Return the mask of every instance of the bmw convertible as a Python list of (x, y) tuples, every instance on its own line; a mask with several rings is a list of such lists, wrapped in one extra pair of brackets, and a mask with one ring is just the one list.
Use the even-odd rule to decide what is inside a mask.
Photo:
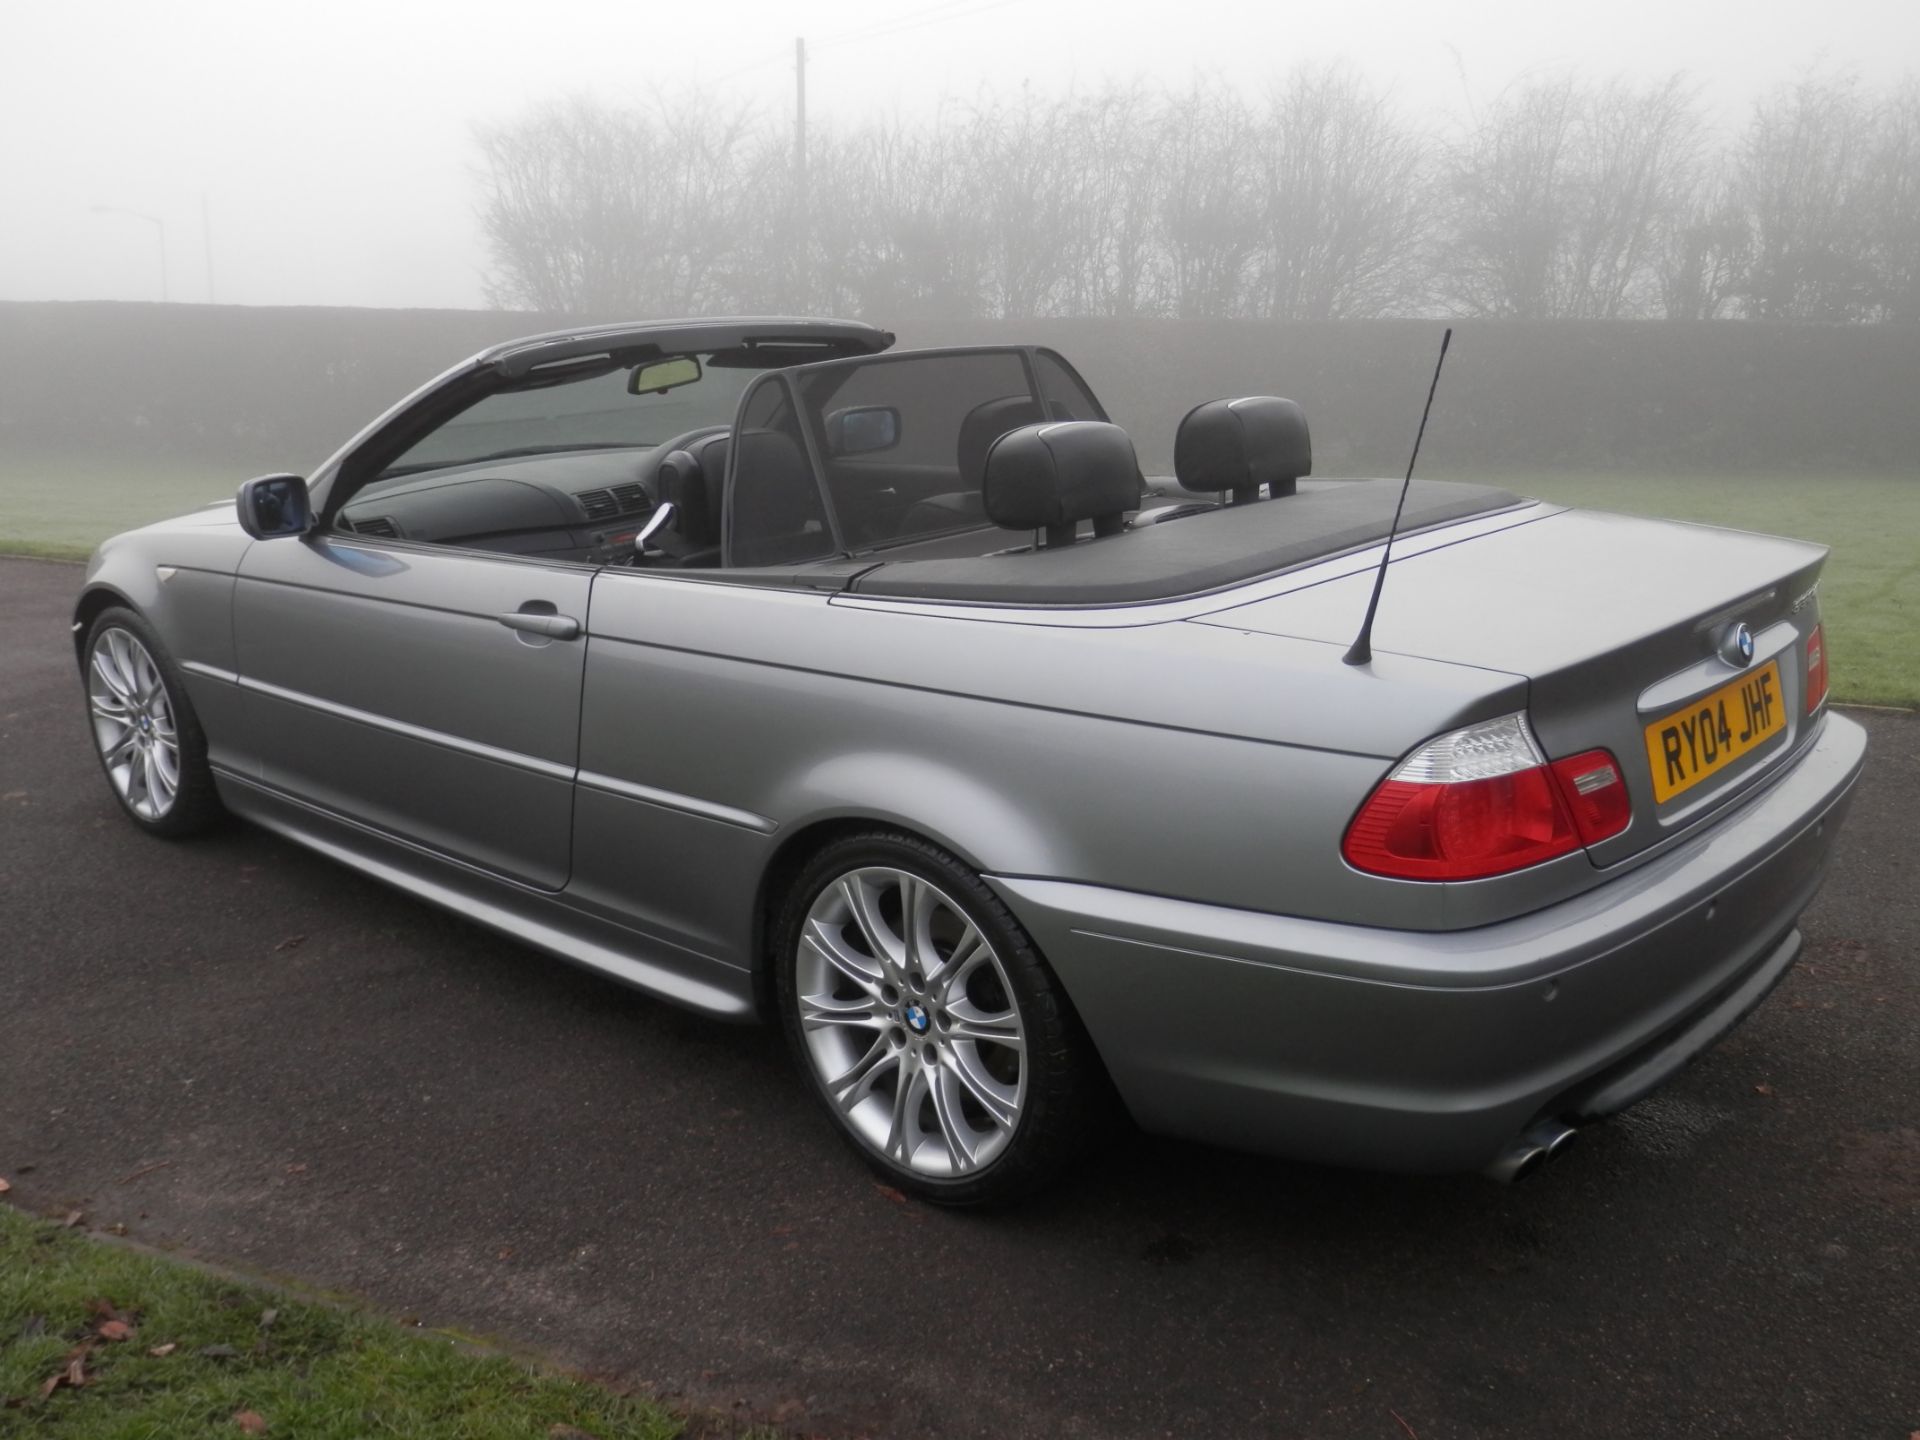
[(1863, 759), (1862, 729), (1829, 710), (1816, 544), (1565, 508), (1484, 485), (1313, 477), (1306, 417), (1278, 396), (1191, 397), (1170, 476), (1144, 476), (1132, 442), (1065, 358), (1037, 345), (894, 351), (888, 332), (826, 319), (723, 319), (579, 329), (493, 347), (424, 385), (310, 473), (248, 480), (234, 500), (109, 539), (92, 558), (72, 624), (92, 735), (113, 796), (138, 828), (184, 837), (230, 813), (536, 948), (713, 1017), (777, 1025), (829, 1121), (893, 1186), (945, 1204), (998, 1200), (1041, 1184), (1128, 1118), (1148, 1131), (1328, 1163), (1516, 1178), (1657, 1087), (1759, 1005), (1790, 967)]

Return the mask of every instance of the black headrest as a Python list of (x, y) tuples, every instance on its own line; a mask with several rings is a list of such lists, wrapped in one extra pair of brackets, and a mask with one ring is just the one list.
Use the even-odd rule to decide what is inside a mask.
[(1190, 411), (1179, 425), (1175, 447), (1175, 475), (1182, 487), (1196, 491), (1231, 491), (1236, 502), (1255, 499), (1260, 486), (1269, 485), (1274, 498), (1295, 493), (1297, 478), (1311, 473), (1311, 449), (1308, 427), (1300, 407), (1293, 401), (1279, 397), (1261, 396), (1209, 401)]
[(1026, 394), (995, 399), (976, 406), (966, 414), (960, 425), (957, 448), (960, 485), (965, 490), (979, 489), (983, 484), (987, 454), (994, 441), (1011, 430), (1048, 418), (1034, 399)]
[(1093, 519), (1096, 535), (1114, 534), (1121, 528), (1124, 512), (1137, 507), (1143, 486), (1132, 440), (1118, 426), (1093, 420), (1030, 424), (1001, 435), (986, 452), (983, 497), (987, 517), (1002, 528), (1048, 530), (1048, 544), (1072, 543), (1074, 526), (1083, 519)]
[(673, 452), (662, 460), (657, 474), (658, 499), (675, 504), (674, 530), (694, 549), (706, 549), (719, 545), (723, 488), (730, 438), (724, 433), (700, 439), (684, 449)]

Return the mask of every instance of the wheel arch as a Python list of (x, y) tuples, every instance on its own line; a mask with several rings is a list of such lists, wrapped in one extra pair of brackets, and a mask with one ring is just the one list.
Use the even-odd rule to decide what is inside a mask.
[(75, 604), (71, 635), (77, 667), (85, 674), (87, 636), (98, 616), (106, 610), (117, 606), (127, 608), (145, 617), (141, 607), (121, 591), (113, 586), (96, 582), (86, 588)]

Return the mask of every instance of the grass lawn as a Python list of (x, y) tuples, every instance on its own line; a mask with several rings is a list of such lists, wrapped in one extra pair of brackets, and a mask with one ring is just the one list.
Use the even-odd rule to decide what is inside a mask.
[(662, 1440), (680, 1433), (680, 1423), (662, 1407), (476, 1351), (455, 1341), (335, 1307), (301, 1301), (68, 1232), (0, 1204), (0, 1436), (30, 1435), (39, 1440), (173, 1440), (265, 1434), (317, 1439), (383, 1436), (484, 1440), (554, 1436)]
[[(1596, 508), (1726, 525), (1811, 539), (1832, 547), (1821, 593), (1836, 700), (1904, 706), (1920, 705), (1920, 530), (1920, 475), (1850, 474), (1814, 475), (1530, 473), (1496, 480), (1523, 494)], [(231, 496), (239, 482), (266, 467), (173, 458), (0, 454), (0, 552), (82, 557), (106, 535)]]
[(84, 558), (106, 536), (232, 497), (240, 482), (269, 468), (160, 455), (143, 456), (18, 453), (0, 449), (0, 552)]

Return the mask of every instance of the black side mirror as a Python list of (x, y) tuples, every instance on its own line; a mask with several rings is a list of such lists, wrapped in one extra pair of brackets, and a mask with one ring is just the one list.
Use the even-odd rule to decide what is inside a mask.
[(239, 487), (236, 500), (237, 515), (242, 529), (256, 540), (304, 534), (313, 528), (314, 518), (305, 480), (292, 474), (277, 474), (250, 479)]
[(892, 448), (900, 440), (900, 415), (897, 408), (888, 406), (843, 408), (828, 415), (825, 420), (828, 453), (836, 457), (861, 455)]

